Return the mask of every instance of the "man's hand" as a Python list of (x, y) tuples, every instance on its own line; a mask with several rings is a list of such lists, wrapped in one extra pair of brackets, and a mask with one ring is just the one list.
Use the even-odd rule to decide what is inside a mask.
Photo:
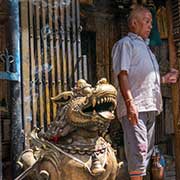
[(128, 103), (126, 100), (127, 114), (129, 120), (133, 125), (137, 125), (138, 121), (138, 112), (136, 106), (134, 104), (133, 100), (129, 100)]
[(172, 84), (177, 82), (179, 75), (179, 71), (173, 68), (169, 71), (171, 72), (169, 72), (163, 76), (162, 77), (161, 79), (163, 84), (168, 83), (166, 84), (171, 84), (172, 82)]
[(128, 75), (127, 71), (121, 71), (118, 76), (120, 88), (120, 90), (122, 94), (126, 105), (127, 111), (127, 115), (130, 122), (134, 125), (136, 125), (138, 122), (138, 112), (136, 106), (134, 105), (133, 98), (130, 88), (129, 84)]

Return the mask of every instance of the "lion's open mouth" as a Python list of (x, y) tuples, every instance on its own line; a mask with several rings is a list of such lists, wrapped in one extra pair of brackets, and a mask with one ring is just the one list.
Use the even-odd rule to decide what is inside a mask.
[(92, 104), (91, 104), (83, 109), (82, 111), (83, 113), (93, 115), (98, 114), (104, 118), (109, 119), (114, 119), (115, 117), (114, 112), (116, 105), (116, 101), (114, 97), (103, 97), (95, 99), (92, 100)]

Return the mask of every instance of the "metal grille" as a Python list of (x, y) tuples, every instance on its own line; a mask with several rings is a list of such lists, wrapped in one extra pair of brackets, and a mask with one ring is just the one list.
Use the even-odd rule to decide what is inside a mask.
[(82, 29), (80, 25), (79, 4), (79, 0), (42, 0), (32, 1), (20, 1), (21, 13), (21, 30), (22, 48), (21, 46), (22, 55), (23, 93), (24, 101), (23, 99), (25, 134), (30, 131), (32, 126), (37, 126), (43, 128), (47, 126), (53, 119), (56, 113), (56, 106), (52, 104), (50, 98), (58, 94), (59, 92), (70, 89), (78, 79), (82, 78), (87, 79), (88, 70), (87, 65), (87, 58), (81, 54), (81, 43), (80, 34)]

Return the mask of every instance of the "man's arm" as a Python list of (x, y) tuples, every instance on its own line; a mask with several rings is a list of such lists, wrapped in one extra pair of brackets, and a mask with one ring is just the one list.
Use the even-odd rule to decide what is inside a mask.
[(120, 89), (121, 92), (125, 102), (127, 110), (127, 114), (128, 118), (134, 126), (135, 125), (138, 123), (138, 112), (136, 106), (134, 105), (133, 98), (130, 88), (128, 79), (128, 75), (127, 71), (121, 71), (118, 76), (118, 78)]

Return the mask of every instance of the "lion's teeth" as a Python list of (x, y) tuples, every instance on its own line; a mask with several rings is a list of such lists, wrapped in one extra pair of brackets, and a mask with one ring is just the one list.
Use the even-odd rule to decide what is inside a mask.
[(96, 105), (96, 101), (95, 97), (92, 101), (92, 106), (95, 107)]
[(101, 99), (101, 103), (103, 103), (103, 101), (105, 100)]

